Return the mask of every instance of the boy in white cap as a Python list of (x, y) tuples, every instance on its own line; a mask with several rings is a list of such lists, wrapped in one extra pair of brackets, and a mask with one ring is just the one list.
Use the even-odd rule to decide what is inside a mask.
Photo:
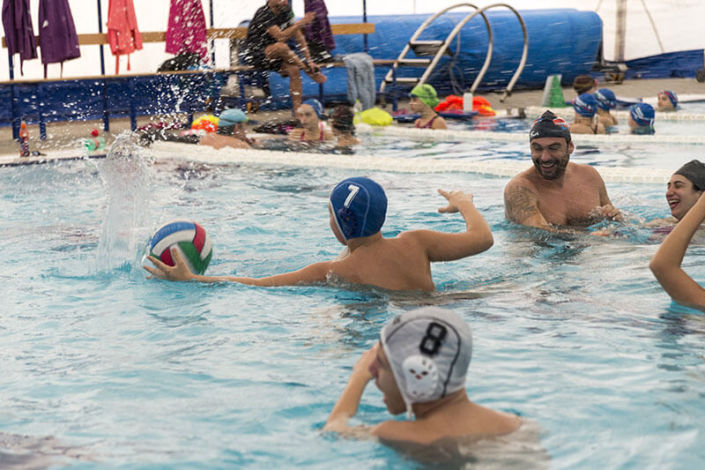
[[(323, 430), (355, 435), (368, 434), (387, 441), (398, 441), (427, 445), (445, 438), (486, 437), (506, 435), (520, 428), (521, 419), (513, 414), (496, 411), (472, 402), (468, 397), (465, 389), (466, 375), (472, 352), (472, 338), (469, 326), (454, 312), (436, 307), (425, 307), (399, 315), (382, 329), (379, 342), (363, 354), (355, 366), (343, 393), (334, 407)], [(356, 413), (365, 388), (372, 379), (383, 394), (387, 410), (394, 416), (406, 411), (409, 417), (416, 416), (414, 421), (388, 420), (371, 427), (352, 427), (347, 423)]]
[(171, 266), (152, 256), (147, 257), (156, 267), (144, 266), (154, 277), (177, 281), (194, 280), (205, 282), (216, 282), (229, 281), (261, 286), (277, 286), (321, 282), (337, 279), (353, 284), (369, 285), (391, 290), (411, 290), (434, 291), (435, 287), (431, 274), (430, 262), (455, 260), (483, 252), (492, 246), (493, 238), (488, 224), (474, 205), (472, 195), (459, 191), (438, 191), (448, 201), (448, 205), (438, 210), (445, 213), (460, 212), (466, 223), (466, 230), (459, 233), (447, 233), (430, 230), (414, 230), (403, 232), (393, 238), (385, 238), (380, 232), (386, 216), (387, 198), (381, 186), (369, 178), (356, 177), (343, 180), (333, 188), (329, 201), (330, 226), (335, 236), (347, 248), (346, 253), (333, 260), (315, 263), (292, 272), (259, 278), (228, 276), (205, 276), (192, 273), (176, 249), (171, 249), (175, 265)]

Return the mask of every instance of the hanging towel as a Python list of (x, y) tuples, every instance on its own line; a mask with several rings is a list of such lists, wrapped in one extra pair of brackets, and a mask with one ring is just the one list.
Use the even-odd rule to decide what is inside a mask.
[(351, 106), (357, 99), (361, 102), (364, 110), (374, 107), (376, 96), (376, 91), (373, 61), (371, 56), (365, 53), (353, 53), (343, 57), (343, 61), (346, 67), (347, 75), (347, 96)]
[(47, 78), (47, 63), (61, 63), (63, 76), (63, 62), (69, 60), (80, 57), (80, 50), (74, 22), (69, 5), (67, 0), (40, 0), (38, 17), (39, 23), (39, 42), (41, 54), (41, 60), (44, 65), (44, 78)]
[(202, 7), (201, 0), (171, 0), (167, 31), (166, 32), (166, 52), (178, 55), (185, 52), (198, 53), (205, 62), (207, 59), (207, 32), (204, 12)]
[(305, 0), (305, 13), (314, 12), (316, 17), (313, 22), (305, 27), (305, 35), (307, 42), (317, 44), (322, 46), (329, 52), (335, 49), (336, 45), (330, 24), (328, 18), (328, 12), (324, 0)]
[(9, 54), (13, 55), (16, 53), (20, 53), (20, 72), (23, 76), (23, 61), (37, 58), (36, 44), (29, 7), (29, 0), (4, 0), (2, 7), (2, 19), (5, 35), (5, 39)]
[(128, 55), (127, 71), (130, 71), (130, 61), (129, 54), (143, 48), (141, 35), (138, 29), (134, 8), (133, 0), (109, 0), (107, 27), (108, 31), (108, 39), (112, 54), (115, 55), (116, 63), (115, 75), (119, 74), (119, 55)]

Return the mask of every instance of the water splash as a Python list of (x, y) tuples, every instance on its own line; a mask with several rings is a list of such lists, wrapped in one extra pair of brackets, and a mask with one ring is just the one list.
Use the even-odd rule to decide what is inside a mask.
[(149, 204), (150, 180), (147, 152), (138, 145), (136, 137), (128, 132), (123, 132), (113, 143), (107, 156), (99, 166), (99, 172), (107, 197), (107, 205), (97, 252), (96, 265), (98, 272), (124, 267), (128, 268), (141, 262), (144, 244), (148, 236)]

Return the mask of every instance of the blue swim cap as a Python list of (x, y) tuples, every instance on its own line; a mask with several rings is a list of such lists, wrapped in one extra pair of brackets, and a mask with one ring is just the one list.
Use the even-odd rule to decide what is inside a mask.
[(598, 108), (603, 110), (607, 110), (616, 108), (616, 97), (613, 91), (606, 88), (602, 88), (594, 93), (594, 98), (596, 99)]
[(674, 109), (677, 108), (678, 104), (678, 98), (675, 92), (668, 90), (664, 90), (659, 93), (668, 97)]
[(330, 206), (338, 227), (345, 240), (369, 236), (379, 232), (385, 220), (387, 205), (387, 199), (382, 187), (371, 179), (363, 177), (356, 177), (346, 179), (336, 185), (330, 196)]
[(638, 126), (643, 127), (653, 128), (655, 113), (654, 108), (650, 105), (646, 103), (635, 103), (630, 109), (630, 114), (631, 118), (635, 121)]
[(323, 107), (321, 103), (317, 100), (315, 99), (308, 99), (301, 104), (303, 104), (311, 106), (319, 119), (321, 119), (323, 112)]
[(238, 123), (242, 122), (246, 122), (248, 119), (243, 111), (239, 109), (226, 109), (220, 114), (218, 123), (218, 127), (224, 127), (233, 126)]
[(573, 102), (574, 111), (581, 116), (586, 117), (592, 117), (596, 114), (598, 105), (597, 101), (593, 95), (588, 93), (580, 94)]

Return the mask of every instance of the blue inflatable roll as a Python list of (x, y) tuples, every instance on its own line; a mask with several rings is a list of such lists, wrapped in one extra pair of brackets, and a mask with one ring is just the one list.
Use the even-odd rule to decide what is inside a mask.
[[(542, 88), (549, 74), (563, 74), (563, 84), (570, 84), (575, 76), (590, 72), (597, 57), (602, 37), (602, 22), (597, 13), (572, 9), (544, 9), (519, 11), (526, 24), (529, 40), (529, 50), (525, 68), (514, 88)], [(469, 88), (483, 66), (489, 42), (486, 24), (479, 15), (465, 25), (450, 47), (454, 57), (444, 56), (429, 81), (442, 95)], [(505, 7), (485, 11), (494, 35), (492, 60), (479, 89), (502, 89), (509, 83), (520, 62), (524, 43), (521, 26), (515, 14)], [(431, 15), (374, 16), (368, 18), (368, 22), (375, 24), (375, 33), (368, 36), (368, 53), (375, 59), (396, 59), (417, 28)], [(445, 40), (454, 27), (469, 13), (470, 9), (447, 13), (436, 20), (420, 35), (419, 40)], [(347, 95), (347, 76), (344, 68), (331, 68), (323, 71), (329, 78), (324, 87), (326, 97)], [(337, 56), (364, 51), (363, 35), (337, 35), (337, 48), (332, 52)], [(270, 79), (273, 96), (281, 98), (289, 95), (288, 80), (273, 72)], [(304, 96), (318, 96), (318, 85), (304, 76)], [(377, 91), (389, 68), (381, 66), (375, 68), (375, 84)], [(359, 23), (362, 19), (355, 17), (330, 17), (331, 24)], [(416, 69), (417, 77), (424, 69)]]

